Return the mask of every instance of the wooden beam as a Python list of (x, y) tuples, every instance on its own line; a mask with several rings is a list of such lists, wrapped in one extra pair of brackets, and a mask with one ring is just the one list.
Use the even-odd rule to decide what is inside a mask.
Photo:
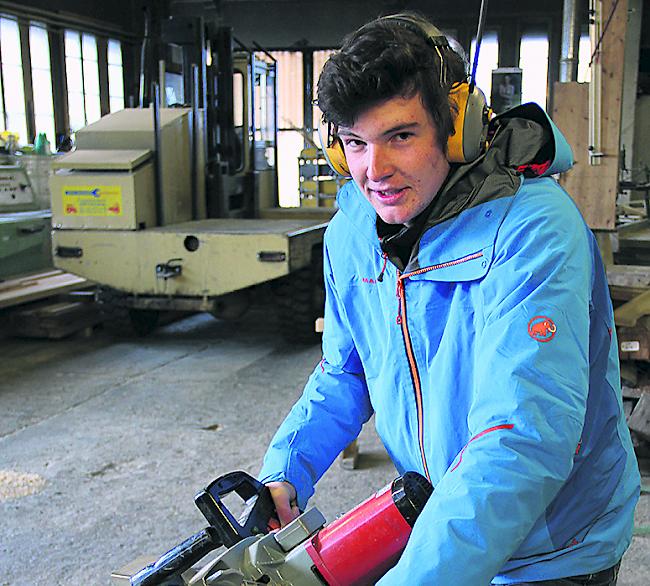
[(561, 175), (560, 184), (572, 195), (590, 228), (598, 230), (615, 230), (615, 204), (618, 191), (623, 83), (623, 69), (627, 20), (627, 0), (620, 0), (616, 6), (615, 0), (602, 0), (603, 29), (611, 13), (611, 21), (602, 38), (602, 82), (601, 151), (604, 155), (598, 165), (590, 166), (588, 151), (589, 144), (588, 95), (588, 85), (575, 82), (555, 84), (553, 118), (573, 149), (574, 169)]

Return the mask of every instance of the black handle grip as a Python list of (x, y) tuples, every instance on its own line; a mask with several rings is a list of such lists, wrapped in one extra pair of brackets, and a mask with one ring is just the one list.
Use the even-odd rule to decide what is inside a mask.
[[(236, 471), (225, 475), (215, 480), (204, 490), (199, 492), (195, 497), (195, 503), (211, 525), (216, 529), (223, 544), (227, 547), (231, 547), (243, 539), (255, 534), (268, 533), (268, 521), (277, 514), (268, 488), (250, 475), (242, 471)], [(222, 502), (222, 498), (233, 492), (237, 493), (245, 502), (255, 498), (254, 504), (251, 508), (244, 525), (240, 524)]]
[(55, 255), (61, 258), (81, 258), (83, 255), (83, 250), (81, 247), (77, 247), (57, 246), (55, 250)]
[(215, 529), (208, 527), (193, 535), (161, 556), (154, 564), (145, 567), (130, 579), (131, 586), (156, 586), (164, 584), (175, 584), (174, 578), (178, 578), (178, 584), (184, 584), (179, 576), (211, 551), (221, 546), (221, 542), (218, 538)]
[(17, 230), (21, 234), (28, 235), (35, 234), (41, 232), (45, 229), (46, 225), (44, 223), (39, 225), (34, 225), (21, 227)]

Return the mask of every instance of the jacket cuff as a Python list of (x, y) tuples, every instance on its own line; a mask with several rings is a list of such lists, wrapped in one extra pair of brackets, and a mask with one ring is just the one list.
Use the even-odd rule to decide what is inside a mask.
[(310, 480), (305, 477), (300, 478), (300, 475), (292, 475), (284, 471), (272, 471), (265, 465), (260, 472), (257, 479), (264, 484), (271, 482), (288, 482), (294, 486), (297, 496), (296, 500), (300, 511), (305, 511), (308, 501), (314, 493), (314, 489)]

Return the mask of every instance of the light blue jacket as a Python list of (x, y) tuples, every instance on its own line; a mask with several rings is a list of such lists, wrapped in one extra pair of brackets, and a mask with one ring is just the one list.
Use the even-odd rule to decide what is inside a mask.
[(606, 277), (595, 241), (572, 201), (550, 175), (568, 169), (572, 155), (563, 137), (538, 107), (525, 106), (492, 123), (499, 130), (486, 155), (476, 163), (455, 170), (403, 274), (389, 262), (380, 281), (384, 261), (377, 236), (375, 213), (352, 182), (339, 193), (340, 210), (329, 225), (325, 241), (324, 265), (327, 296), (322, 362), (316, 367), (303, 393), (272, 441), (259, 478), (290, 481), (296, 488), (303, 509), (316, 482), (374, 412), (377, 431), (400, 474), (411, 469), (429, 477), (436, 489), (418, 519), (399, 563), (380, 580), (381, 585), (481, 586), (558, 578), (599, 571), (615, 564), (629, 545), (639, 487), (638, 469), (621, 405), (617, 343)]

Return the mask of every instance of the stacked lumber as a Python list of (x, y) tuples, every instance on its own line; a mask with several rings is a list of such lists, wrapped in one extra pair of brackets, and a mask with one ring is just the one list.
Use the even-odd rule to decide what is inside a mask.
[(47, 300), (28, 304), (11, 312), (8, 317), (7, 324), (8, 333), (13, 336), (22, 337), (58, 339), (69, 336), (80, 331), (90, 332), (94, 326), (98, 325), (103, 319), (99, 309), (90, 296), (90, 300), (60, 299)]
[(42, 272), (24, 275), (11, 279), (0, 281), (0, 309), (17, 305), (63, 293), (90, 285), (86, 279), (58, 270), (52, 270), (46, 272)]

